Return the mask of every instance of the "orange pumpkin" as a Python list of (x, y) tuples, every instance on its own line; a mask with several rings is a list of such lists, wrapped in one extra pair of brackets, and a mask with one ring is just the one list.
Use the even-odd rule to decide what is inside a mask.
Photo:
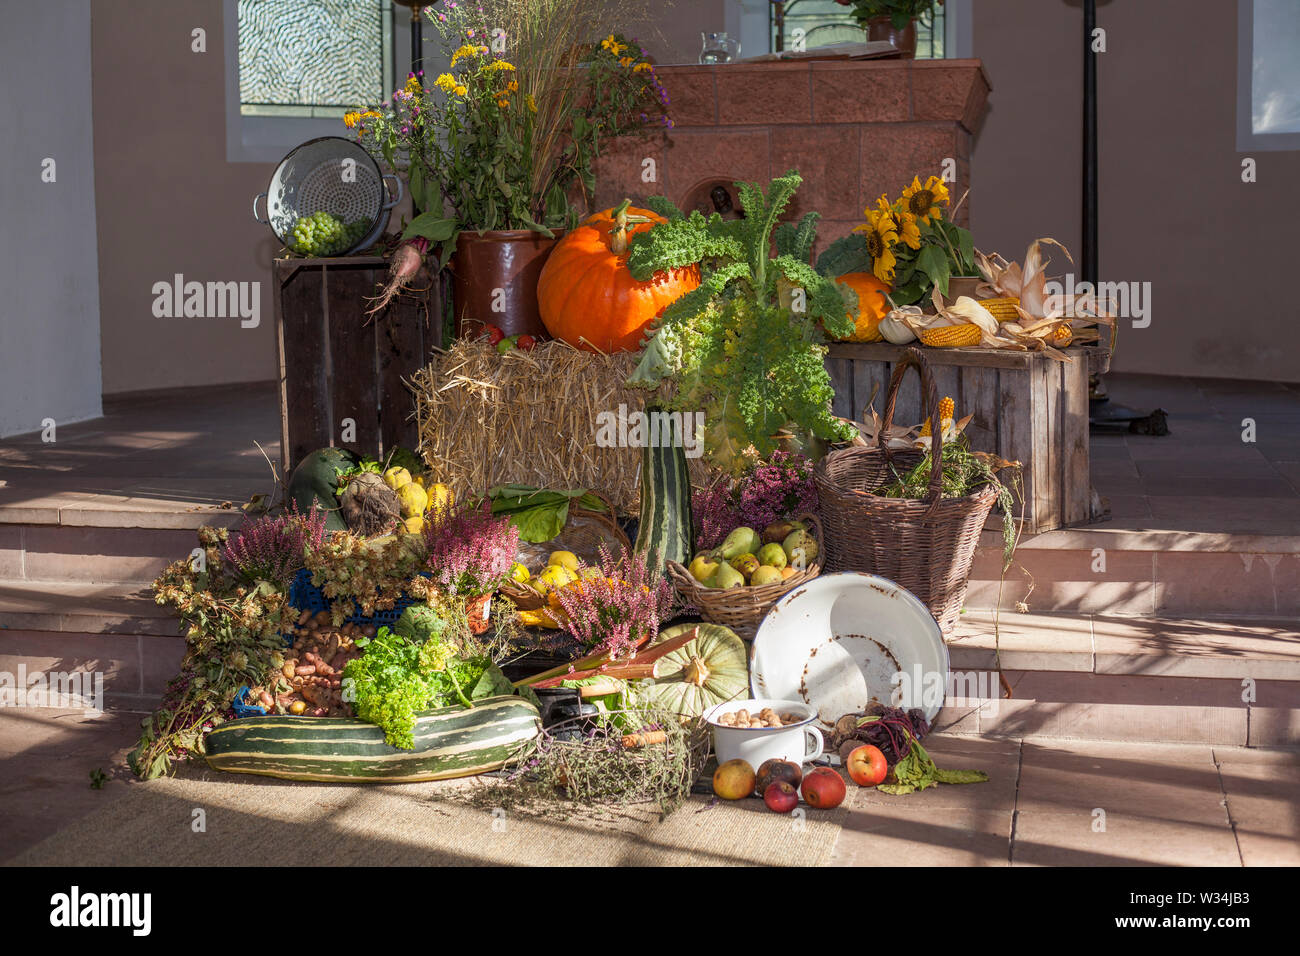
[(846, 339), (853, 342), (877, 342), (884, 339), (878, 328), (881, 319), (891, 310), (886, 297), (891, 290), (889, 285), (883, 282), (870, 272), (856, 272), (842, 275), (835, 281), (857, 293), (858, 305), (856, 312), (850, 309), (848, 314), (855, 322), (855, 332)]
[(650, 280), (641, 283), (632, 277), (626, 266), (628, 237), (667, 220), (650, 211), (634, 208), (626, 201), (618, 207), (595, 214), (567, 234), (555, 245), (538, 279), (539, 314), (550, 335), (581, 349), (606, 353), (639, 349), (646, 327), (668, 304), (699, 286), (699, 271), (695, 266), (655, 274)]

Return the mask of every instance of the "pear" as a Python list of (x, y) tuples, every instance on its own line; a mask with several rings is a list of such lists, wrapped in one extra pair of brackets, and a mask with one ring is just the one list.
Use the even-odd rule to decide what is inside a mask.
[(717, 551), (718, 556), (727, 562), (738, 556), (748, 553), (755, 553), (761, 549), (762, 543), (761, 538), (752, 528), (740, 527), (731, 532)]
[(787, 537), (783, 542), (782, 546), (787, 556), (789, 564), (800, 569), (812, 564), (818, 556), (818, 546), (815, 538), (805, 530), (797, 530)]
[(750, 586), (760, 586), (778, 583), (783, 580), (781, 569), (768, 565), (764, 565), (759, 567), (753, 574), (750, 580)]
[(760, 567), (760, 561), (753, 553), (745, 553), (731, 559), (729, 563), (734, 569), (738, 571), (747, 579)]
[(717, 570), (720, 562), (712, 559), (710, 555), (705, 552), (696, 556), (690, 565), (689, 570), (693, 577), (702, 584), (707, 582)]
[(726, 589), (736, 587), (741, 587), (745, 585), (745, 580), (742, 574), (726, 563), (720, 563), (717, 570), (710, 583), (711, 588)]
[(772, 542), (764, 545), (757, 555), (759, 561), (762, 565), (772, 567), (779, 570), (787, 566), (788, 558), (780, 542)]

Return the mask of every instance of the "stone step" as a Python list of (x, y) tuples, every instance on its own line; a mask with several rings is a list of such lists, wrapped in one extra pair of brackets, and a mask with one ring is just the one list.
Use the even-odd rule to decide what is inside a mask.
[(152, 583), (168, 564), (189, 554), (198, 545), (194, 529), (77, 526), (29, 524), (0, 524), (0, 585), (36, 585), (48, 583), (79, 583), (89, 585), (146, 585)]
[[(1300, 746), (1300, 627), (1295, 620), (1241, 619), (1130, 619), (1084, 615), (1002, 614), (998, 620), (996, 640), (992, 614), (966, 614), (947, 644), (954, 678), (946, 705), (935, 724), (950, 733), (1016, 737), (1056, 737), (1248, 746)], [(998, 693), (997, 667), (1013, 693), (1009, 699)]]
[(1003, 583), (1001, 536), (986, 530), (973, 563), (966, 605), (971, 609), (1013, 608), (1022, 600), (1035, 612), (1066, 612), (1123, 616), (1181, 617), (1214, 616), (1279, 617), (1300, 616), (1300, 535), (1248, 535), (1093, 528), (1054, 531), (1021, 540)]
[(167, 608), (157, 605), (147, 584), (116, 583), (99, 585), (76, 582), (52, 582), (2, 581), (0, 585), (0, 640), (9, 632), (26, 631), (94, 635), (153, 635), (174, 637), (178, 630), (176, 621)]

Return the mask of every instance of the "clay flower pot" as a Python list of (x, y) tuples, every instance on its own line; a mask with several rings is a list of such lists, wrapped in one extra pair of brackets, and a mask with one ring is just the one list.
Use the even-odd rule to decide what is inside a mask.
[(888, 41), (899, 50), (903, 59), (915, 59), (917, 40), (915, 21), (910, 21), (906, 27), (900, 30), (893, 26), (889, 16), (871, 18), (867, 24), (868, 41)]
[(508, 336), (528, 334), (540, 339), (549, 337), (539, 315), (537, 296), (537, 281), (543, 265), (560, 237), (549, 238), (532, 230), (460, 232), (450, 266), (455, 322), (455, 336), (460, 337), (478, 335), (485, 323), (495, 325)]
[(466, 610), (469, 626), (472, 633), (476, 635), (484, 633), (490, 625), (490, 609), (492, 594), (488, 593), (468, 600)]

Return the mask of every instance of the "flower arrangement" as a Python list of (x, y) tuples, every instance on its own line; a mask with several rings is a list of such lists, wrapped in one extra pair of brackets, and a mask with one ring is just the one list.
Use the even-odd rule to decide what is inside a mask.
[[(911, 21), (922, 17), (930, 11), (936, 0), (838, 0), (842, 5), (853, 6), (852, 16), (864, 29), (870, 20), (887, 17), (895, 29), (904, 30)], [(943, 0), (937, 0), (940, 5)]]
[(812, 462), (802, 454), (777, 450), (768, 462), (760, 462), (735, 482), (721, 481), (695, 494), (692, 509), (697, 521), (697, 550), (702, 551), (718, 546), (733, 529), (744, 526), (760, 530), (777, 521), (816, 511), (818, 500)]
[(631, 656), (647, 636), (649, 643), (657, 636), (660, 623), (670, 615), (674, 599), (674, 590), (665, 576), (649, 569), (644, 555), (623, 553), (616, 561), (602, 544), (599, 554), (599, 574), (582, 573), (579, 579), (552, 592), (562, 609), (564, 628), (586, 647), (608, 653), (611, 659)]
[[(923, 185), (917, 176), (894, 202), (882, 194), (874, 208), (865, 209), (866, 222), (853, 231), (865, 235), (865, 242), (852, 236), (836, 241), (818, 260), (818, 270), (826, 273), (828, 261), (844, 253), (855, 253), (863, 259), (860, 265), (871, 270), (879, 280), (894, 285), (890, 297), (895, 305), (910, 305), (920, 300), (936, 287), (943, 296), (948, 294), (949, 279), (953, 276), (978, 276), (972, 237), (969, 231), (953, 224), (945, 215), (942, 207), (949, 205), (950, 197), (946, 184), (938, 177), (930, 176)], [(828, 274), (841, 274), (856, 269), (853, 264), (841, 261)]]
[(406, 232), (440, 242), (454, 238), (455, 230), (534, 230), (549, 234), (555, 228), (575, 225), (595, 184), (591, 166), (607, 139), (659, 125), (671, 125), (665, 112), (669, 100), (642, 48), (613, 31), (598, 43), (583, 43), (610, 13), (602, 0), (484, 0), (476, 4), (449, 0), (441, 7), (424, 10), (441, 35), (450, 67), (430, 82), (413, 74), (391, 100), (375, 108), (349, 111), (344, 119), (363, 146), (392, 165), (405, 166), (419, 215)]
[(265, 515), (241, 527), (234, 538), (227, 541), (223, 553), (224, 560), (250, 582), (267, 581), (286, 590), (297, 571), (305, 566), (307, 551), (320, 548), (326, 535), (325, 512), (314, 506), (308, 514), (300, 512), (293, 501), (281, 515)]
[(652, 334), (628, 385), (656, 389), (667, 380), (675, 388), (665, 404), (675, 411), (705, 410), (704, 453), (712, 466), (736, 476), (742, 473), (754, 457), (765, 458), (778, 448), (777, 433), (787, 426), (827, 441), (852, 438), (851, 428), (831, 414), (832, 387), (824, 364), (826, 336), (845, 337), (854, 330), (840, 288), (808, 263), (819, 214), (808, 213), (797, 223), (776, 223), (802, 181), (793, 169), (772, 181), (766, 192), (756, 183), (736, 183), (744, 219), (724, 220), (716, 213), (707, 219), (697, 211), (687, 217), (660, 196), (648, 204), (669, 221), (632, 237), (628, 266), (633, 277), (644, 282), (660, 271), (698, 264), (702, 283), (663, 310), (652, 326)]
[(434, 513), (429, 516), (424, 533), (427, 548), (424, 563), (430, 585), (445, 596), (476, 597), (492, 592), (507, 580), (519, 546), (519, 529), (508, 516), (495, 517), (486, 509), (467, 507), (459, 510)]

